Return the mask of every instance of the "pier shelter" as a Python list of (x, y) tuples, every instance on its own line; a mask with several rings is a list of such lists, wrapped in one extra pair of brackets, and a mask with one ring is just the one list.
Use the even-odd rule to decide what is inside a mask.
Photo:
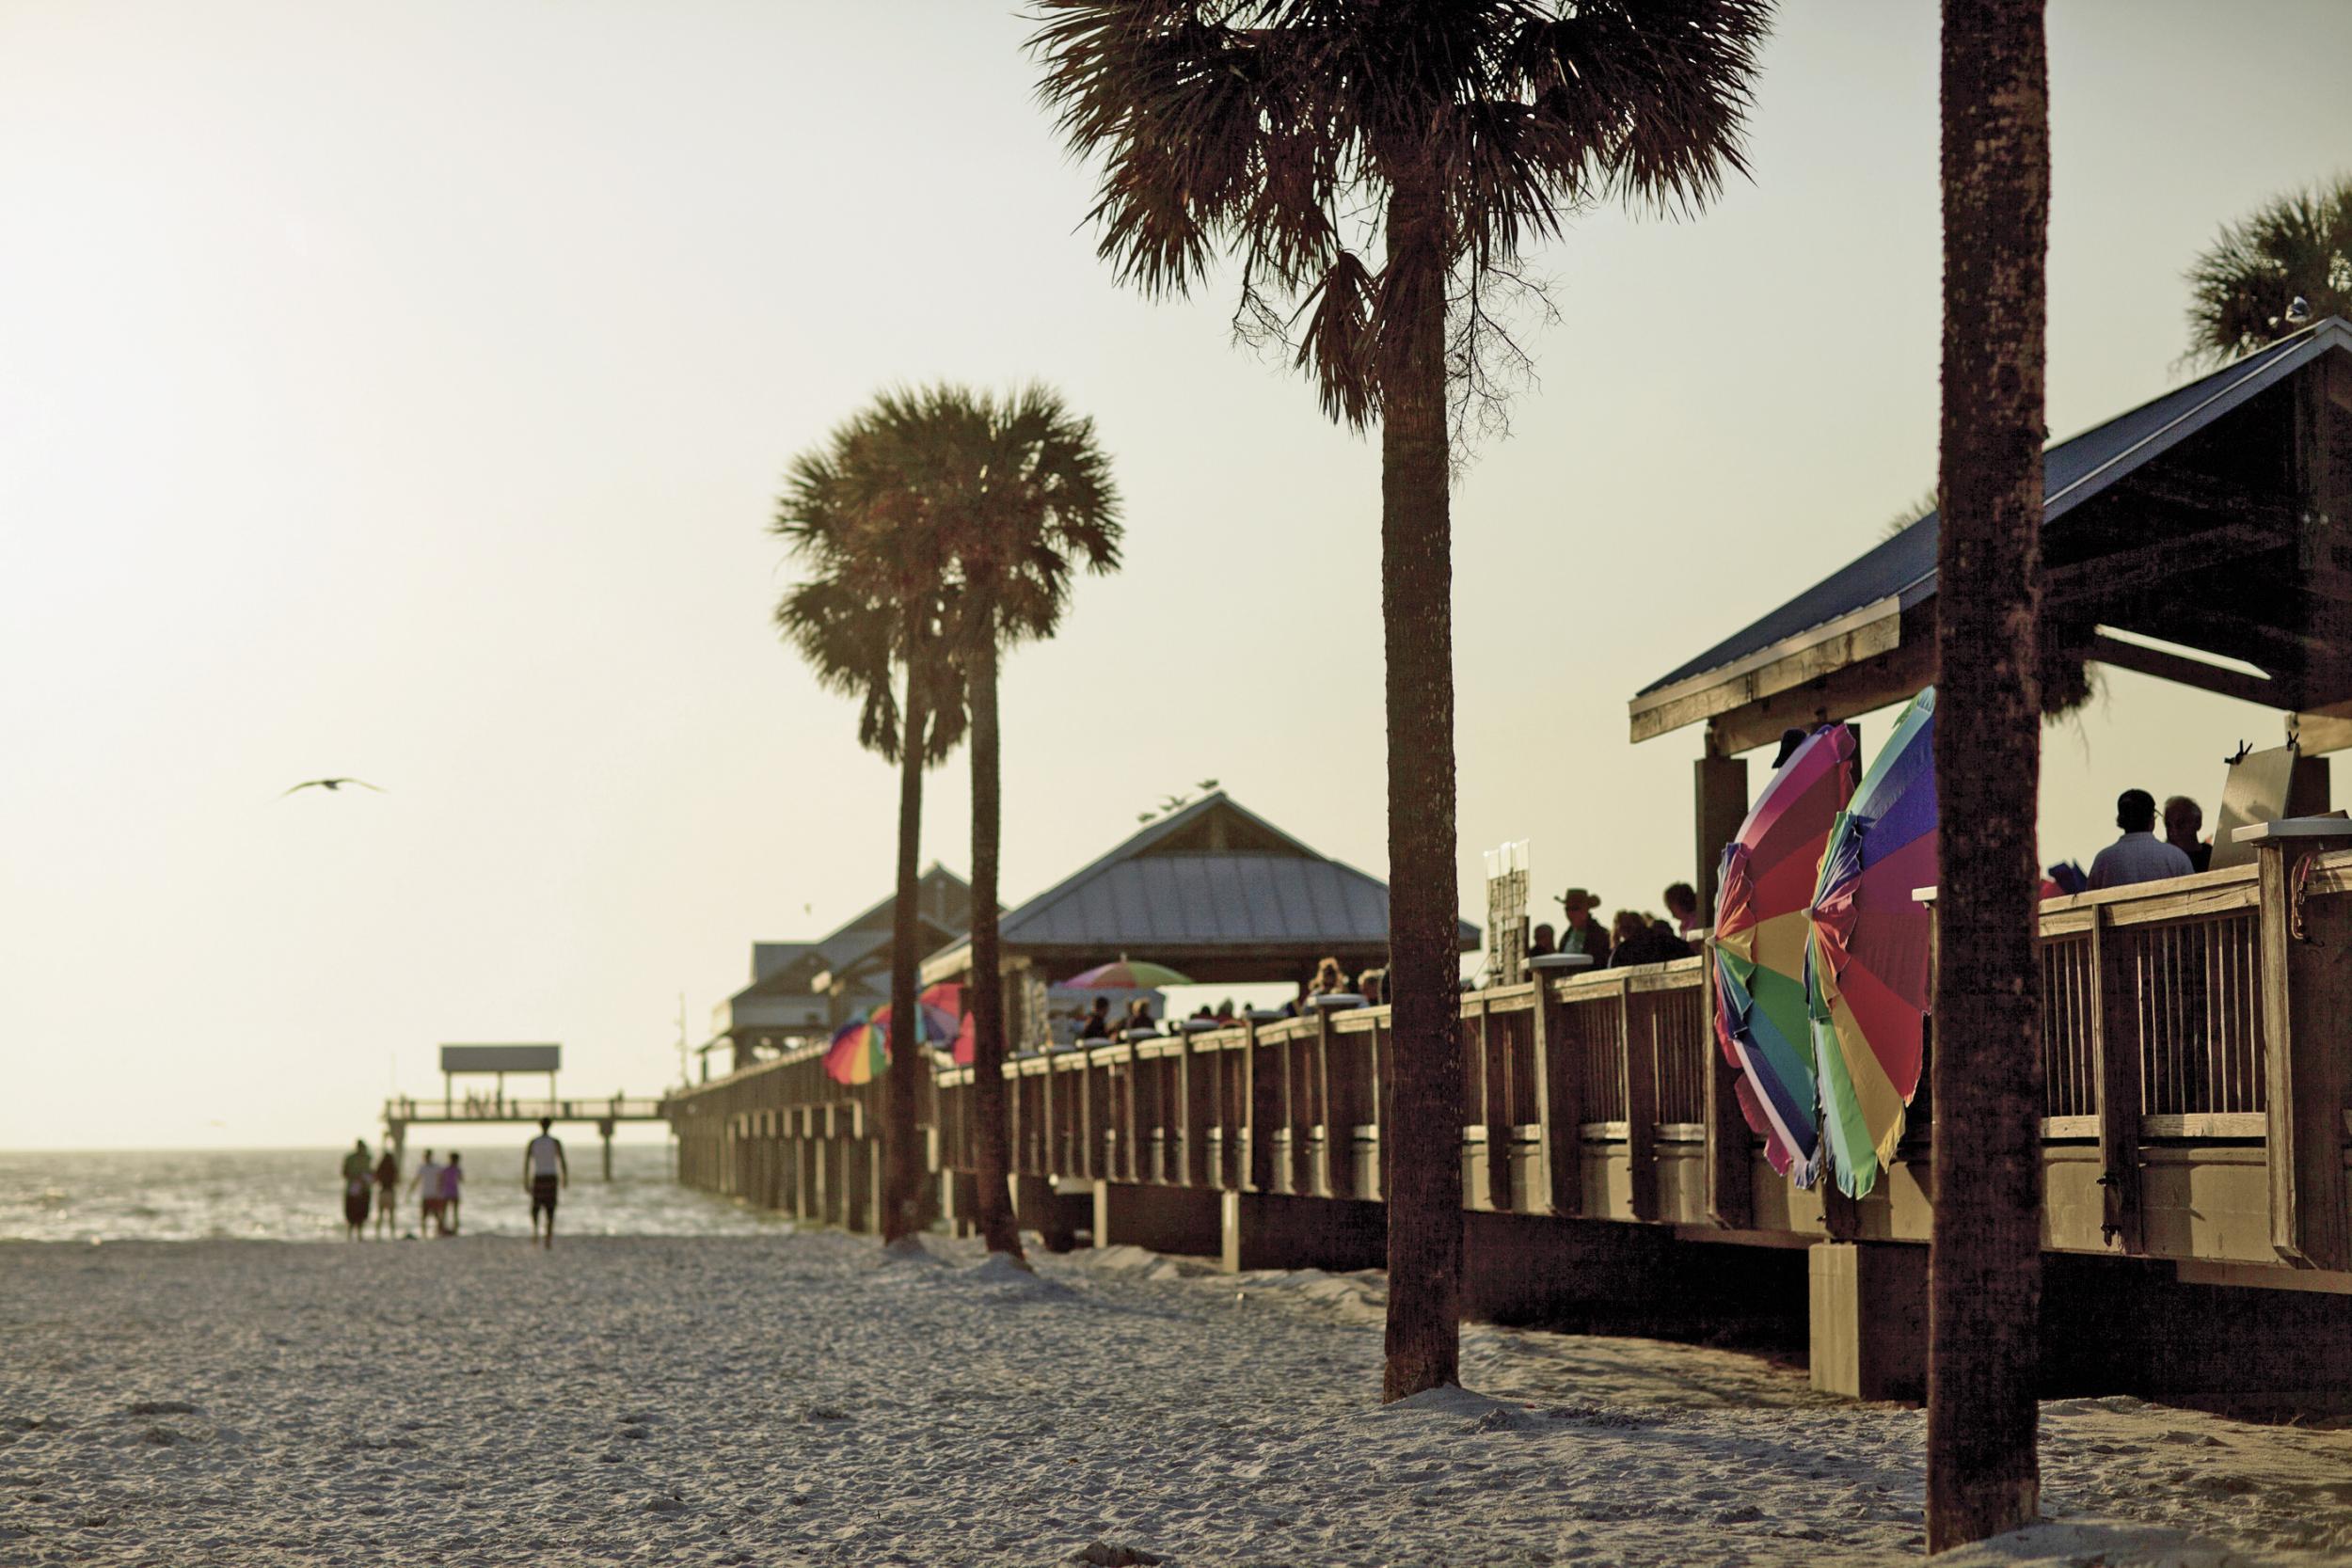
[[(2270, 705), (2292, 736), (2271, 810), (2249, 809), (2207, 873), (2045, 901), (2041, 910), (2045, 1083), (2043, 1382), (2046, 1391), (2305, 1396), (2352, 1384), (2352, 819), (2320, 816), (2308, 760), (2352, 742), (2352, 327), (2329, 320), (2049, 450), (2045, 684), (2062, 699), (2100, 662)], [(1462, 994), (1466, 1308), (1474, 1316), (1654, 1332), (1793, 1321), (1820, 1388), (1873, 1399), (1922, 1393), (1931, 1108), (1923, 1091), (1883, 1180), (1858, 1202), (1776, 1174), (1744, 1120), (1714, 1035), (1704, 957), (1500, 985)], [(1218, 1259), (1230, 1270), (1382, 1263), (1395, 1040), (1388, 1007), (1370, 1006), (1020, 1057), (1005, 1065), (1016, 1194), (1091, 1193), (1088, 1210), (1025, 1203), (1024, 1225)], [(1896, 703), (1933, 680), (1935, 519), (1931, 515), (1633, 698), (1635, 739), (1705, 723), (1695, 850), (1704, 877), (1747, 807), (1744, 753), (1793, 726), (1850, 719)], [(670, 1101), (687, 1180), (809, 1216), (866, 1227), (874, 1209), (836, 1200), (824, 1174), (872, 1162), (879, 1085), (842, 1089), (803, 1051)], [(1187, 848), (1226, 854), (1255, 819), (1214, 797), (1106, 858), (1040, 898), (1020, 959), (1045, 967), (1132, 954), (1183, 964), (1184, 932), (1253, 916), (1214, 882), (1180, 927), (1120, 900)], [(923, 1086), (933, 1165), (946, 1190), (975, 1169), (972, 1069), (942, 1066)], [(953, 947), (926, 965), (928, 979), (958, 973)]]
[[(1043, 1000), (1053, 982), (1126, 956), (1170, 966), (1200, 984), (1307, 983), (1323, 957), (1335, 957), (1350, 975), (1387, 963), (1388, 892), (1385, 882), (1312, 849), (1217, 790), (1168, 814), (1002, 917), (1000, 924), (1009, 1044), (1033, 1050), (1048, 1043)], [(920, 973), (925, 985), (969, 978), (970, 943), (960, 941), (927, 958)], [(1477, 950), (1479, 928), (1465, 921), (1459, 929), (1462, 951)]]
[[(2352, 746), (2352, 325), (2332, 317), (2046, 450), (2042, 669), (2046, 703), (2060, 707), (2083, 696), (2090, 664), (2129, 670), (2278, 709), (2303, 757)], [(1705, 754), (1696, 765), (1696, 882), (1708, 900), (1722, 847), (1737, 830), (1749, 800), (1745, 752), (1774, 742), (1786, 729), (1851, 719), (1904, 700), (1934, 681), (1938, 518), (1933, 510), (1839, 570), (1652, 683), (1629, 701), (1630, 737), (1638, 743), (1692, 724), (1705, 724)]]

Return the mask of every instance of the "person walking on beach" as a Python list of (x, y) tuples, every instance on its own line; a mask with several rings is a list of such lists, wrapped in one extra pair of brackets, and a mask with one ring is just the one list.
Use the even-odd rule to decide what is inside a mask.
[(347, 1241), (363, 1239), (369, 1212), (372, 1168), (365, 1142), (356, 1139), (353, 1151), (345, 1156), (341, 1166), (343, 1184), (343, 1211)]
[[(539, 1119), (540, 1133), (528, 1144), (523, 1162), (523, 1187), (530, 1196), (533, 1240), (551, 1249), (560, 1187), (568, 1187), (568, 1166), (561, 1141), (551, 1134), (551, 1118), (543, 1117)], [(544, 1235), (541, 1229), (541, 1215), (545, 1216)]]
[(441, 1188), (443, 1202), (442, 1222), (444, 1234), (453, 1235), (458, 1233), (461, 1187), (464, 1177), (458, 1152), (453, 1150), (441, 1174)]
[(384, 1148), (373, 1170), (375, 1188), (375, 1212), (379, 1238), (394, 1234), (396, 1230), (395, 1208), (399, 1190), (399, 1162), (392, 1146), (387, 1144)]
[(427, 1148), (410, 1184), (420, 1196), (420, 1234), (428, 1238), (440, 1233), (443, 1212), (442, 1164), (435, 1159), (434, 1150)]

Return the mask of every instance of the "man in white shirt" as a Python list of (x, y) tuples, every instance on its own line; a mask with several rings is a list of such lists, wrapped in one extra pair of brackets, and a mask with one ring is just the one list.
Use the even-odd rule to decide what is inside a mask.
[(421, 1202), (420, 1233), (429, 1238), (443, 1232), (444, 1198), (442, 1173), (445, 1167), (436, 1159), (434, 1151), (428, 1148), (410, 1182), (411, 1189), (419, 1193)]
[(2130, 789), (2119, 797), (2117, 823), (2123, 836), (2098, 853), (2089, 873), (2089, 885), (2092, 891), (2191, 875), (2196, 869), (2185, 852), (2154, 835), (2156, 810), (2153, 796), (2145, 790)]
[[(542, 1117), (539, 1122), (540, 1133), (528, 1144), (524, 1157), (523, 1186), (530, 1195), (533, 1240), (551, 1249), (559, 1188), (568, 1186), (568, 1167), (560, 1140), (551, 1135), (551, 1118)], [(543, 1212), (545, 1216), (544, 1235), (540, 1224)]]

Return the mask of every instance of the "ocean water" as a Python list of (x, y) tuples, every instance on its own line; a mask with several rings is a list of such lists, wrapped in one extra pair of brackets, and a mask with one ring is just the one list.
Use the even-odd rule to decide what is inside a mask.
[[(0, 1241), (91, 1242), (227, 1239), (339, 1242), (342, 1235), (341, 1161), (345, 1149), (324, 1150), (56, 1152), (0, 1152)], [(788, 1222), (675, 1183), (664, 1145), (615, 1145), (612, 1183), (601, 1180), (597, 1143), (592, 1138), (565, 1144), (573, 1177), (559, 1208), (559, 1235), (736, 1235), (771, 1232)], [(522, 1136), (457, 1143), (469, 1177), (461, 1216), (463, 1234), (529, 1236), (529, 1200), (520, 1184)], [(405, 1195), (396, 1215), (401, 1237), (419, 1233), (417, 1200)], [(424, 1145), (412, 1142), (403, 1180), (412, 1173)]]

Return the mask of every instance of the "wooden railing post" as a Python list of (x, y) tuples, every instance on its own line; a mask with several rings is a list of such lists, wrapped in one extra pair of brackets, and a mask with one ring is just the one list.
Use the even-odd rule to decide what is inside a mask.
[(1206, 1142), (1206, 1076), (1196, 1060), (1196, 1036), (1188, 1029), (1183, 1036), (1177, 1064), (1176, 1095), (1182, 1124), (1176, 1162), (1170, 1180), (1180, 1185), (1207, 1186)]
[(2352, 827), (2340, 819), (2307, 818), (2260, 824), (2238, 832), (2257, 846), (2271, 1243), (2280, 1257), (2306, 1267), (2352, 1270), (2352, 1213), (2347, 1213), (2344, 1119), (2352, 1074), (2343, 1042), (2344, 1021), (2352, 1014), (2352, 965), (2345, 954), (2352, 938), (2352, 901), (2339, 895), (2304, 901), (2308, 860), (2352, 838)]
[(2127, 942), (2110, 928), (2108, 906), (2093, 904), (2089, 937), (2089, 1032), (2102, 1170), (2099, 1180), (2103, 1193), (2102, 1239), (2134, 1254), (2142, 1250), (2140, 1154), (2141, 1093), (2138, 1069), (2137, 990), (2133, 977)]
[(1736, 1094), (1740, 1071), (1724, 1059), (1717, 1038), (1717, 996), (1713, 974), (1713, 940), (1710, 934), (1705, 942), (1701, 971), (1701, 1052), (1705, 1137), (1705, 1171), (1708, 1213), (1718, 1227), (1748, 1229), (1754, 1222), (1754, 1168), (1751, 1134)]
[(1295, 1024), (1286, 1030), (1282, 1047), (1282, 1116), (1289, 1136), (1288, 1180), (1290, 1193), (1303, 1196), (1314, 1192), (1314, 1153), (1311, 1132), (1315, 1118), (1312, 1113), (1312, 1083)]
[(1332, 1112), (1332, 1082), (1330, 1056), (1334, 1021), (1334, 1008), (1318, 1006), (1313, 1046), (1315, 1102), (1321, 1132), (1312, 1186), (1309, 1190), (1327, 1196), (1338, 1193), (1337, 1170), (1344, 1157), (1339, 1150), (1349, 1133), (1337, 1123)]
[(1514, 1184), (1510, 1151), (1513, 1128), (1510, 1101), (1510, 1073), (1506, 1032), (1497, 1026), (1489, 999), (1481, 994), (1475, 1006), (1482, 1067), (1482, 1097), (1481, 1118), (1484, 1125), (1486, 1157), (1486, 1198), (1490, 1209), (1506, 1212), (1513, 1208)]
[(1627, 1116), (1630, 1200), (1635, 1220), (1654, 1221), (1660, 1216), (1658, 1172), (1656, 1159), (1657, 1108), (1656, 1063), (1652, 1031), (1645, 1027), (1637, 1033), (1630, 978), (1620, 981), (1617, 993), (1618, 1025), (1623, 1045), (1622, 1065), (1625, 1107)]
[(1258, 1025), (1253, 1019), (1245, 1025), (1244, 1071), (1244, 1112), (1247, 1121), (1247, 1189), (1259, 1192), (1273, 1192), (1275, 1162), (1271, 1132), (1281, 1115), (1281, 1085), (1277, 1076), (1267, 1070), (1263, 1053), (1273, 1048), (1261, 1041)]
[(1539, 1130), (1544, 1200), (1550, 1214), (1567, 1216), (1582, 1212), (1580, 1068), (1571, 1052), (1572, 1038), (1562, 1002), (1552, 981), (1538, 970), (1533, 1020), (1534, 1077)]

